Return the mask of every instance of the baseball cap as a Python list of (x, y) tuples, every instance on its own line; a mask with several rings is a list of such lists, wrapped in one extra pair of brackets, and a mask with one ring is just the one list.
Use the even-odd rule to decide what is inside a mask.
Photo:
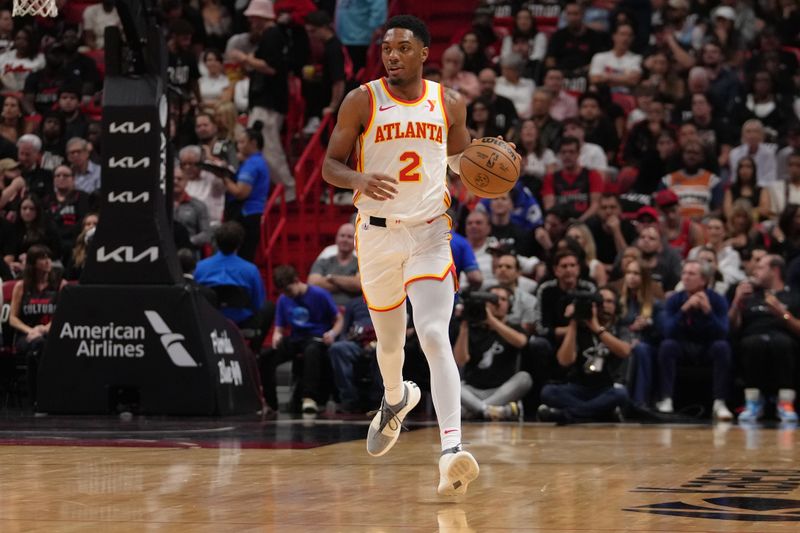
[(719, 6), (713, 13), (714, 18), (721, 17), (734, 22), (736, 18), (736, 14), (733, 8), (729, 6)]
[(638, 220), (646, 216), (651, 216), (656, 222), (659, 218), (657, 211), (653, 207), (649, 206), (642, 206), (636, 213), (636, 219)]
[(15, 160), (11, 158), (4, 158), (0, 160), (0, 171), (4, 172), (8, 170), (19, 168), (19, 163)]
[(252, 16), (267, 19), (275, 19), (276, 17), (272, 1), (268, 0), (251, 0), (251, 1), (248, 7), (244, 12), (244, 16), (248, 17)]
[(675, 192), (670, 189), (665, 189), (657, 192), (654, 196), (654, 201), (658, 207), (667, 207), (679, 203), (679, 199)]

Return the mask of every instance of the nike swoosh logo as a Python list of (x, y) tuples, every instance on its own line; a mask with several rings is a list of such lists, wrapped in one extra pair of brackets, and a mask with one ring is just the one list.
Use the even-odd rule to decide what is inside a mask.
[(385, 111), (398, 106), (396, 105), (391, 105), (389, 106), (381, 106), (379, 107), (379, 111)]
[(446, 435), (450, 433), (460, 431), (457, 429), (449, 429), (444, 431), (444, 435)]

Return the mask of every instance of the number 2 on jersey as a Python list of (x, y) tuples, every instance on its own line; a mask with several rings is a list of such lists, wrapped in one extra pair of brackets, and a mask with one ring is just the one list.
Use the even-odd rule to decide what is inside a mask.
[(417, 182), (421, 181), (421, 176), (418, 170), (421, 165), (420, 155), (418, 153), (411, 151), (402, 153), (399, 160), (407, 165), (400, 170), (399, 177), (399, 182)]

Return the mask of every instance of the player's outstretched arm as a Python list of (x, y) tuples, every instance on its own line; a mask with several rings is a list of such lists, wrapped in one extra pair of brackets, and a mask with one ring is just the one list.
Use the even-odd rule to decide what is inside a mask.
[(388, 176), (377, 174), (360, 173), (348, 167), (347, 162), (359, 135), (366, 126), (371, 108), (369, 97), (364, 88), (358, 88), (351, 91), (345, 98), (339, 110), (337, 123), (332, 134), (322, 168), (322, 176), (325, 181), (337, 187), (356, 190), (368, 197), (378, 200), (392, 199), (397, 192), (393, 185), (397, 183), (396, 179)]

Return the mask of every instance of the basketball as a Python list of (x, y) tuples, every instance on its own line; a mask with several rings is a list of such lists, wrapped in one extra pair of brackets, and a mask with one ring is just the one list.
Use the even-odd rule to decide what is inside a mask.
[(476, 195), (485, 198), (493, 198), (509, 191), (513, 188), (519, 178), (521, 157), (508, 143), (495, 137), (484, 137), (471, 144), (464, 151), (460, 159), (460, 176), (467, 188)]

